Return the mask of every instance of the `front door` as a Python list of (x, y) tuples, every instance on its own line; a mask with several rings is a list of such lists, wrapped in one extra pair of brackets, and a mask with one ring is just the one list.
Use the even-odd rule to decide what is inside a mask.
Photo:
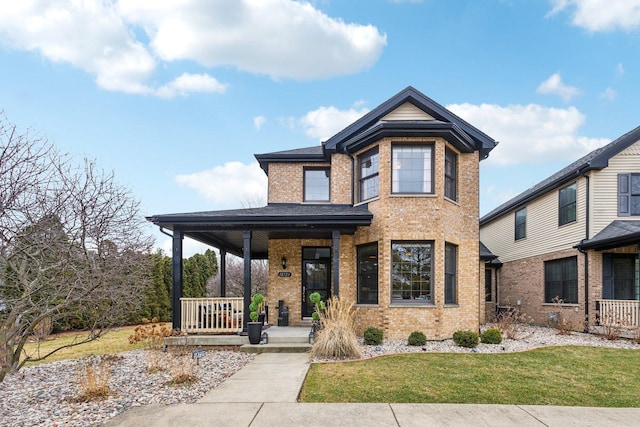
[(311, 317), (314, 310), (314, 306), (309, 299), (309, 295), (314, 292), (318, 292), (325, 302), (330, 295), (330, 277), (331, 269), (330, 252), (329, 248), (303, 248), (303, 263), (302, 290), (301, 294), (303, 298), (302, 303), (302, 317)]

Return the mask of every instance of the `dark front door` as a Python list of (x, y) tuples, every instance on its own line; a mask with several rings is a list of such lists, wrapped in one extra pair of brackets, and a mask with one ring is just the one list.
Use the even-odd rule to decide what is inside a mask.
[[(309, 301), (309, 295), (314, 292), (318, 292), (325, 302), (330, 295), (330, 281), (331, 265), (329, 256), (331, 252), (326, 248), (304, 248), (305, 256), (303, 260), (302, 295), (303, 299), (302, 304), (302, 317), (311, 317), (314, 310), (313, 304)], [(315, 253), (309, 253), (312, 249)]]

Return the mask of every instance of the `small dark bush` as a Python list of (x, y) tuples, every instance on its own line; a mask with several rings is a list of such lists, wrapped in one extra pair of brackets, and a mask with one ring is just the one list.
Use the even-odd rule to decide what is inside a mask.
[(366, 345), (378, 345), (382, 344), (383, 340), (383, 332), (381, 329), (374, 327), (370, 327), (365, 330), (364, 335), (364, 341)]
[(493, 344), (500, 344), (502, 341), (502, 336), (500, 330), (497, 328), (490, 328), (485, 331), (481, 334), (480, 339), (482, 343)]
[(468, 348), (472, 348), (477, 347), (479, 340), (478, 333), (471, 331), (456, 331), (453, 335), (453, 339), (455, 343), (459, 346)]
[(417, 331), (413, 331), (410, 335), (408, 339), (408, 345), (413, 346), (421, 346), (426, 344), (426, 337), (424, 333)]

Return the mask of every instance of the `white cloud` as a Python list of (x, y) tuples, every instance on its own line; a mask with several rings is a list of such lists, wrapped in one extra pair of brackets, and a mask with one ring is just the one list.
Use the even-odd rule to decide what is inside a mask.
[[(305, 132), (309, 137), (317, 138), (321, 141), (326, 140), (352, 123), (361, 117), (370, 110), (364, 107), (357, 109), (354, 107), (347, 110), (340, 110), (333, 106), (328, 107), (321, 107), (305, 114), (299, 121), (305, 130)], [(361, 106), (362, 102), (358, 101), (353, 106)]]
[(625, 72), (625, 71), (624, 67), (622, 63), (618, 63), (616, 67), (616, 72), (618, 76), (623, 76)]
[(162, 2), (146, 0), (60, 0), (53, 2), (45, 0), (22, 0), (0, 3), (0, 41), (6, 48), (35, 52), (51, 62), (68, 64), (93, 75), (98, 86), (106, 90), (163, 97), (184, 96), (196, 92), (223, 93), (226, 86), (207, 74), (184, 74), (165, 84), (150, 84), (159, 64), (177, 61), (193, 61), (206, 67), (232, 66), (241, 70), (277, 78), (314, 79), (354, 73), (370, 67), (376, 62), (386, 44), (386, 35), (380, 33), (376, 27), (345, 22), (328, 16), (309, 4), (288, 0), (271, 0), (232, 2), (188, 1)]
[(161, 97), (166, 98), (172, 98), (178, 96), (186, 97), (191, 93), (196, 93), (200, 92), (207, 93), (224, 93), (228, 86), (219, 82), (214, 78), (206, 74), (193, 74), (183, 73), (183, 74), (171, 82), (157, 89), (156, 94)]
[(238, 2), (160, 2), (145, 0), (128, 0), (119, 2), (119, 9), (129, 22), (142, 26), (150, 39), (150, 46), (156, 54), (165, 61), (192, 60), (208, 67), (231, 65), (248, 72), (267, 75), (273, 78), (314, 79), (354, 73), (372, 66), (377, 60), (386, 44), (386, 34), (381, 34), (375, 26), (349, 23), (330, 17), (318, 10), (311, 3), (288, 0), (262, 0)]
[(576, 26), (581, 27), (592, 32), (602, 32), (618, 30), (631, 31), (640, 27), (640, 0), (552, 0), (553, 9), (546, 16), (552, 16), (564, 10), (571, 9), (571, 23)]
[(178, 175), (174, 178), (180, 186), (196, 190), (200, 196), (214, 203), (222, 209), (240, 207), (249, 203), (253, 205), (260, 201), (264, 204), (267, 199), (267, 176), (256, 162), (246, 165), (240, 162), (228, 162), (221, 166), (190, 174)]
[(492, 104), (473, 105), (467, 103), (449, 105), (447, 108), (500, 142), (485, 162), (501, 165), (528, 163), (540, 163), (552, 161), (572, 161), (589, 152), (609, 142), (607, 138), (590, 138), (578, 135), (578, 130), (584, 123), (586, 117), (574, 107), (563, 109), (546, 107), (534, 104), (501, 106)]
[(256, 129), (259, 130), (260, 130), (262, 126), (266, 123), (267, 119), (263, 116), (261, 115), (253, 118), (253, 122)]
[(600, 96), (600, 97), (609, 101), (613, 101), (615, 100), (617, 96), (617, 92), (612, 88), (611, 87), (607, 87), (607, 88)]
[(563, 83), (561, 77), (559, 73), (555, 73), (546, 80), (539, 85), (536, 91), (541, 94), (557, 94), (566, 102), (572, 98), (580, 93), (580, 90), (575, 87), (566, 85)]

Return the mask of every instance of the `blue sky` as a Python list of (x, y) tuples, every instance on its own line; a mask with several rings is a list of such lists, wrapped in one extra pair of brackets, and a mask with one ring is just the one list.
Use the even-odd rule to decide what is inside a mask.
[[(47, 1), (23, 0), (0, 4), (0, 109), (17, 126), (44, 135), (64, 152), (94, 158), (142, 201), (143, 215), (233, 208), (261, 204), (266, 200), (266, 177), (256, 164), (253, 154), (311, 146), (324, 140), (410, 84), (501, 142), (481, 166), (481, 215), (588, 152), (640, 125), (638, 106), (640, 87), (640, 0), (467, 0), (358, 0), (320, 0), (307, 3), (288, 0), (189, 0), (166, 2), (147, 0), (97, 1), (71, 0)], [(151, 227), (160, 247), (170, 248), (167, 238)], [(186, 244), (186, 254), (198, 247)]]

